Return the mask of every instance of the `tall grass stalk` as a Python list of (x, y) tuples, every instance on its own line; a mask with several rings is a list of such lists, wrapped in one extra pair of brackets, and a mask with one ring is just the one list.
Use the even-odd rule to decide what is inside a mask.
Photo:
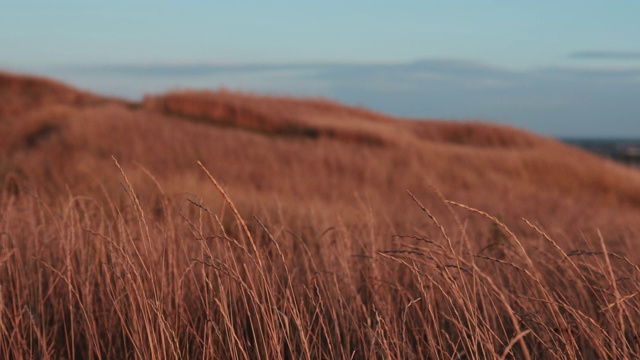
[[(201, 163), (200, 166), (225, 201), (216, 211), (201, 201), (166, 194), (158, 185), (157, 199), (138, 197), (120, 164), (125, 199), (107, 195), (75, 196), (44, 201), (35, 189), (0, 194), (0, 354), (3, 358), (82, 359), (138, 358), (151, 359), (210, 358), (249, 359), (385, 358), (402, 359), (488, 359), (633, 358), (639, 356), (640, 287), (637, 257), (609, 250), (605, 234), (584, 238), (580, 249), (558, 243), (531, 221), (522, 221), (532, 232), (525, 241), (494, 215), (439, 197), (431, 206), (446, 207), (458, 226), (449, 230), (413, 195), (417, 207), (406, 211), (424, 211), (424, 223), (411, 234), (397, 234), (370, 214), (363, 214), (363, 226), (340, 224), (320, 232), (310, 228), (286, 228), (286, 220), (272, 214), (244, 219), (224, 188)], [(509, 238), (492, 247), (480, 246), (483, 240), (464, 226), (468, 215), (485, 222), (488, 236), (496, 223)], [(633, 237), (617, 244), (617, 249), (633, 249)]]

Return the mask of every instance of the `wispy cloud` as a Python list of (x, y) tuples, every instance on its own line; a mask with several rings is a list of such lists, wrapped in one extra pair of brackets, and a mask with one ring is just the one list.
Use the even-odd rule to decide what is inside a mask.
[(569, 54), (570, 58), (578, 59), (591, 60), (640, 60), (640, 51), (580, 51)]

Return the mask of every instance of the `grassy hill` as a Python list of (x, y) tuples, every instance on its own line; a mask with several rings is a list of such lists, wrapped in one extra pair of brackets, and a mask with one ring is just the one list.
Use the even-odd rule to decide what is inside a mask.
[[(2, 283), (0, 353), (23, 357), (93, 357), (189, 358), (198, 356), (232, 358), (495, 358), (628, 357), (638, 353), (639, 294), (637, 242), (640, 228), (640, 172), (556, 141), (512, 128), (484, 123), (400, 119), (319, 99), (298, 99), (226, 92), (184, 91), (146, 97), (141, 104), (101, 97), (47, 79), (0, 73), (0, 276)], [(213, 185), (204, 168), (221, 184), (225, 196)]]

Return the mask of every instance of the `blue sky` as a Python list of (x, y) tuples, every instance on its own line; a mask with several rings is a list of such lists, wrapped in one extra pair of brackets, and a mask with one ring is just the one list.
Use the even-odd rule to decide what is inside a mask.
[(189, 2), (167, 1), (58, 1), (0, 0), (0, 69), (54, 76), (80, 87), (106, 94), (134, 98), (175, 88), (227, 88), (257, 92), (324, 97), (397, 115), (421, 118), (477, 119), (509, 124), (548, 135), (588, 137), (640, 137), (640, 2), (566, 1), (298, 1)]

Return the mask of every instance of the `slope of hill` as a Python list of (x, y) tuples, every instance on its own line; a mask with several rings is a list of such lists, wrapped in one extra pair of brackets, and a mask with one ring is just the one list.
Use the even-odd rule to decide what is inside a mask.
[(0, 72), (0, 116), (8, 116), (20, 114), (25, 112), (55, 104), (64, 104), (81, 107), (82, 106), (94, 105), (110, 101), (124, 104), (124, 102), (113, 99), (107, 99), (93, 95), (87, 92), (80, 91), (59, 82), (44, 78), (24, 75), (24, 76), (15, 75), (8, 73)]
[[(535, 357), (623, 357), (637, 354), (635, 325), (640, 324), (637, 240), (640, 232), (640, 172), (553, 140), (508, 127), (482, 123), (400, 119), (319, 99), (297, 99), (225, 92), (184, 91), (146, 97), (140, 105), (99, 97), (50, 80), (0, 73), (0, 279), (3, 284), (0, 311), (7, 325), (0, 326), (0, 353), (34, 357), (117, 356), (152, 358), (208, 357), (237, 358), (433, 358), (466, 353), (471, 358), (492, 358), (508, 353), (518, 358)], [(222, 197), (198, 164), (200, 160), (227, 192)], [(456, 204), (483, 210), (486, 214)]]
[(295, 213), (311, 211), (334, 214), (336, 209), (344, 209), (343, 218), (358, 219), (354, 199), (361, 196), (375, 212), (395, 224), (411, 223), (407, 210), (413, 205), (404, 191), (408, 190), (423, 198), (434, 194), (425, 181), (425, 176), (447, 197), (516, 221), (523, 217), (561, 228), (608, 227), (619, 228), (620, 208), (634, 215), (640, 204), (640, 173), (552, 140), (507, 127), (470, 122), (418, 121), (391, 118), (362, 109), (349, 108), (323, 100), (301, 100), (222, 92), (185, 92), (149, 97), (137, 109), (123, 102), (102, 99), (47, 80), (17, 77), (4, 74), (0, 83), (6, 99), (19, 98), (0, 107), (2, 134), (2, 179), (9, 173), (21, 174), (35, 182), (47, 178), (46, 186), (55, 192), (67, 188), (83, 191), (117, 181), (112, 155), (122, 163), (129, 175), (145, 190), (148, 179), (141, 167), (150, 171), (169, 192), (183, 192), (187, 183), (192, 193), (211, 193), (196, 164), (199, 159), (230, 188), (243, 206), (254, 207), (259, 203), (276, 203)]

